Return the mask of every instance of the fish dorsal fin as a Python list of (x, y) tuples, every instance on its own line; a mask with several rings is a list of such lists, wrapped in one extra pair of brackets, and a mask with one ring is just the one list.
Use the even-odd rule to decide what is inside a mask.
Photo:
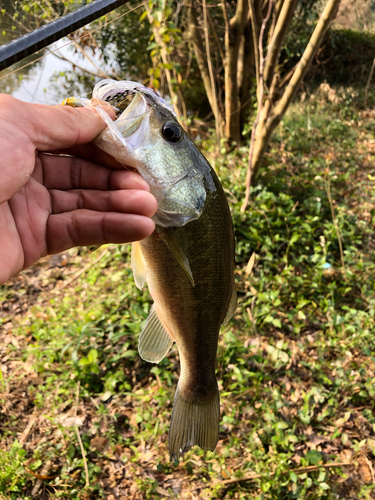
[(133, 272), (135, 283), (138, 288), (142, 289), (147, 278), (147, 271), (145, 262), (142, 253), (140, 242), (138, 241), (132, 243), (132, 247), (131, 264)]
[(185, 250), (174, 229), (172, 228), (164, 228), (158, 230), (159, 233), (164, 242), (186, 273), (193, 287), (195, 287), (195, 283), (191, 268)]
[(229, 307), (224, 320), (223, 324), (225, 324), (229, 322), (229, 321), (232, 317), (233, 316), (236, 309), (237, 303), (237, 295), (235, 285), (233, 282), (233, 290)]
[(166, 355), (174, 342), (162, 324), (158, 316), (156, 308), (154, 303), (151, 309), (145, 325), (140, 335), (139, 342), (139, 353), (143, 360), (153, 363), (159, 363)]

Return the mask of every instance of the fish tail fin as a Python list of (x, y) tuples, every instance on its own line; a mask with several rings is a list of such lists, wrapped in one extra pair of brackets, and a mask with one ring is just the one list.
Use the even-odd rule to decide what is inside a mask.
[(195, 397), (191, 400), (184, 398), (183, 393), (177, 385), (173, 408), (169, 433), (169, 450), (171, 462), (177, 459), (195, 444), (205, 450), (214, 451), (218, 441), (220, 416), (220, 398), (218, 388), (213, 391), (211, 397), (206, 396), (201, 398)]

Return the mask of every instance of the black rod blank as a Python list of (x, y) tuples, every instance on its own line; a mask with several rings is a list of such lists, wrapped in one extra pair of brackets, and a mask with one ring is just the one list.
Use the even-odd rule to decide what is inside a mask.
[(73, 12), (50, 23), (39, 28), (34, 31), (23, 36), (0, 47), (0, 70), (6, 69), (13, 64), (32, 54), (91, 22), (122, 5), (130, 1), (128, 0), (94, 0), (93, 2), (80, 8)]

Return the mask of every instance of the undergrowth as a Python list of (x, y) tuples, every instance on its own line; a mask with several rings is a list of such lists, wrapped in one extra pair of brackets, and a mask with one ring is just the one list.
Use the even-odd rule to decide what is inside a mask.
[[(109, 246), (91, 253), (84, 249), (72, 250), (62, 257), (48, 259), (0, 288), (2, 304), (1, 323), (0, 376), (0, 498), (93, 498), (231, 498), (325, 500), (374, 497), (375, 418), (374, 414), (375, 350), (374, 325), (375, 295), (374, 256), (375, 114), (356, 108), (356, 89), (335, 90), (323, 85), (315, 96), (294, 104), (276, 132), (246, 213), (241, 213), (248, 146), (237, 147), (228, 155), (219, 154), (211, 143), (201, 145), (221, 179), (231, 207), (236, 235), (236, 279), (239, 304), (234, 318), (222, 330), (218, 353), (218, 376), (222, 401), (220, 441), (214, 454), (194, 447), (177, 463), (168, 462), (167, 436), (179, 365), (175, 346), (159, 365), (148, 364), (138, 357), (137, 340), (152, 303), (147, 290), (138, 291), (133, 283), (128, 246)], [(81, 266), (93, 263), (82, 275), (68, 282)], [(87, 460), (87, 476), (82, 451)]]

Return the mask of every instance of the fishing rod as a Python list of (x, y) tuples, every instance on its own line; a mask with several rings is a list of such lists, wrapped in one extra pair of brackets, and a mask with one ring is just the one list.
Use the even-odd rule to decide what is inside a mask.
[(93, 2), (80, 8), (73, 12), (66, 15), (23, 36), (0, 47), (0, 71), (7, 68), (13, 64), (34, 53), (91, 22), (122, 5), (127, 3), (131, 0), (94, 0)]

